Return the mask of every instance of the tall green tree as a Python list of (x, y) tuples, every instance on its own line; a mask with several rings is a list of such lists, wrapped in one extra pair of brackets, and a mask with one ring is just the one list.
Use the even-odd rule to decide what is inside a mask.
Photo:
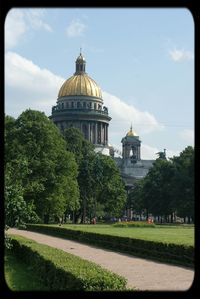
[(125, 190), (125, 186), (120, 174), (119, 170), (115, 162), (111, 157), (107, 156), (97, 153), (94, 161), (93, 168), (93, 176), (94, 178), (93, 191), (95, 194), (96, 201), (104, 205), (104, 211), (112, 217), (119, 217), (125, 208), (126, 201), (127, 199), (127, 195)]
[(134, 189), (131, 190), (128, 195), (127, 204), (127, 208), (130, 209), (135, 213), (140, 215), (141, 218), (141, 216), (145, 207), (144, 205), (143, 196), (143, 189), (144, 179), (142, 179), (135, 182)]
[[(80, 193), (80, 208), (76, 210), (73, 214), (74, 222), (77, 222), (80, 217), (83, 224), (85, 223), (87, 214), (88, 206), (91, 201), (92, 185), (93, 181), (92, 174), (92, 166), (93, 160), (95, 156), (94, 147), (90, 142), (85, 139), (82, 133), (79, 129), (75, 128), (67, 128), (64, 132), (64, 138), (66, 142), (66, 149), (72, 153), (73, 153), (77, 163), (78, 167), (78, 175), (77, 179)], [(70, 212), (70, 208), (68, 211)]]
[(4, 145), (5, 152), (4, 157), (4, 199), (5, 221), (5, 226), (19, 226), (29, 221), (34, 222), (38, 220), (34, 205), (25, 201), (23, 196), (24, 192), (23, 182), (25, 178), (30, 171), (28, 167), (28, 162), (26, 158), (27, 157), (23, 157), (16, 135), (16, 129), (15, 125), (16, 121), (13, 117), (5, 116)]
[(126, 194), (122, 180), (118, 169), (115, 163), (111, 158), (98, 153), (95, 153), (93, 145), (85, 139), (81, 131), (75, 128), (69, 128), (64, 131), (64, 137), (66, 141), (68, 150), (74, 153), (78, 166), (78, 180), (81, 202), (81, 207), (75, 218), (81, 217), (83, 224), (86, 220), (86, 217), (90, 218), (97, 216), (97, 211), (102, 215), (106, 212), (113, 216), (119, 215), (126, 201)]
[[(42, 112), (31, 110), (27, 110), (21, 114), (15, 122), (14, 129), (14, 140), (16, 140), (16, 148), (20, 156), (27, 161), (27, 166), (28, 170), (22, 181), (23, 197), (26, 203), (34, 205), (37, 215), (47, 223), (50, 216), (54, 216), (61, 217), (65, 210), (67, 205), (72, 204), (72, 202), (78, 203), (79, 194), (77, 180), (77, 165), (75, 160), (73, 154), (67, 151), (65, 142), (57, 127)], [(12, 154), (9, 152), (8, 156)]]
[(178, 216), (181, 217), (188, 217), (188, 219), (192, 218), (193, 221), (194, 219), (194, 148), (190, 146), (187, 146), (180, 154), (180, 155), (171, 159), (175, 168), (175, 173), (172, 188), (173, 188), (174, 196), (176, 204), (176, 211)]
[(154, 216), (163, 216), (167, 219), (168, 215), (171, 215), (174, 211), (174, 205), (172, 189), (171, 187), (174, 176), (174, 168), (173, 164), (169, 161), (162, 159), (157, 159), (147, 175), (144, 179), (144, 185), (143, 194), (146, 207), (150, 213), (154, 214)]

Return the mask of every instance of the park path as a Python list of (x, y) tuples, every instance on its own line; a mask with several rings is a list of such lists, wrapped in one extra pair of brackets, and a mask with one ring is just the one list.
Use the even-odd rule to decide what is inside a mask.
[(110, 250), (97, 248), (98, 247), (83, 244), (78, 242), (54, 237), (39, 233), (23, 230), (9, 229), (7, 233), (19, 235), (32, 239), (39, 243), (48, 245), (62, 250), (98, 264), (104, 268), (116, 273), (126, 278), (128, 287), (134, 287), (140, 290), (151, 290), (156, 291), (160, 290), (165, 291), (176, 291), (180, 290), (184, 291), (190, 288), (192, 284), (194, 276), (194, 271), (190, 269), (178, 266), (170, 265), (135, 257), (125, 254), (117, 253)]

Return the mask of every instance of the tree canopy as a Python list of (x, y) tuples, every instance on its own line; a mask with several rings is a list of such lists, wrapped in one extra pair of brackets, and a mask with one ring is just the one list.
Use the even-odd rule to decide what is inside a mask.
[[(5, 120), (5, 144), (6, 148), (5, 157), (5, 172), (8, 177), (8, 166), (13, 169), (12, 174), (16, 179), (11, 183), (8, 179), (6, 187), (8, 188), (10, 183), (14, 186), (20, 185), (21, 194), (27, 205), (33, 206), (37, 215), (47, 223), (51, 214), (60, 217), (63, 213), (67, 205), (75, 206), (78, 202), (79, 198), (79, 192), (76, 178), (78, 173), (77, 170), (77, 165), (75, 160), (73, 154), (66, 150), (66, 144), (61, 134), (56, 126), (42, 112), (30, 110), (26, 110), (15, 120), (7, 116)], [(21, 171), (22, 161), (26, 161), (26, 171), (25, 176)], [(19, 166), (17, 169), (16, 164)]]
[(129, 194), (129, 205), (131, 205), (135, 211), (146, 211), (146, 216), (148, 219), (148, 214), (150, 213), (154, 215), (164, 217), (166, 220), (170, 214), (172, 222), (174, 215), (185, 218), (186, 217), (194, 219), (194, 150), (190, 145), (181, 152), (179, 156), (175, 156), (169, 160), (159, 158), (154, 162), (153, 166), (149, 171), (145, 178), (142, 179)]

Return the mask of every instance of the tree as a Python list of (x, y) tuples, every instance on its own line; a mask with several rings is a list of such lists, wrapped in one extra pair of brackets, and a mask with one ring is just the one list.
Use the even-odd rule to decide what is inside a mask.
[(73, 154), (66, 150), (66, 144), (59, 130), (42, 112), (31, 110), (26, 110), (17, 119), (10, 134), (5, 135), (9, 136), (13, 135), (16, 145), (16, 151), (13, 155), (13, 150), (9, 152), (9, 144), (13, 144), (7, 136), (6, 141), (8, 153), (7, 154), (7, 162), (12, 156), (11, 162), (12, 164), (14, 160), (13, 156), (15, 155), (17, 159), (21, 158), (27, 160), (27, 167), (28, 171), (21, 181), (21, 185), (23, 190), (23, 198), (28, 205), (32, 204), (35, 208), (37, 215), (47, 223), (48, 223), (50, 215), (60, 217), (64, 212), (67, 205), (74, 203), (74, 205), (78, 204), (78, 200), (79, 196), (77, 180), (77, 166)]
[(111, 157), (103, 155), (98, 153), (94, 162), (93, 166), (94, 180), (93, 191), (95, 194), (96, 201), (104, 205), (104, 211), (112, 217), (119, 217), (124, 209), (127, 197), (126, 196), (125, 186), (120, 174), (119, 170), (116, 164)]
[(78, 181), (80, 193), (81, 205), (79, 212), (75, 215), (77, 220), (80, 216), (84, 224), (87, 216), (90, 219), (97, 216), (97, 209), (102, 216), (105, 211), (108, 213), (115, 215), (119, 215), (121, 212), (126, 200), (126, 194), (122, 180), (118, 169), (114, 161), (109, 157), (94, 152), (94, 146), (86, 140), (80, 130), (75, 128), (69, 128), (64, 131), (64, 137), (66, 141), (68, 150), (74, 153), (78, 166)]
[(145, 207), (144, 205), (143, 198), (143, 189), (144, 179), (142, 179), (135, 182), (134, 189), (131, 190), (128, 195), (127, 206), (127, 208), (133, 210), (135, 213), (140, 215), (140, 218)]
[[(92, 186), (93, 179), (92, 178), (92, 165), (95, 154), (93, 144), (86, 140), (80, 130), (76, 128), (68, 128), (64, 130), (64, 138), (66, 142), (66, 149), (74, 154), (78, 167), (78, 175), (77, 179), (80, 193), (80, 209), (76, 209), (73, 214), (74, 222), (77, 222), (81, 216), (82, 223), (85, 223), (87, 214), (87, 206), (91, 200)], [(70, 209), (67, 210), (70, 212)]]
[(175, 173), (174, 177), (173, 186), (172, 186), (176, 203), (176, 211), (178, 216), (183, 217), (188, 217), (189, 222), (191, 217), (193, 221), (194, 219), (194, 150), (191, 146), (187, 146), (180, 154), (180, 156), (174, 157), (171, 160), (175, 168)]
[[(23, 197), (24, 190), (21, 183), (21, 179), (26, 173), (26, 161), (18, 161), (18, 163), (15, 163), (15, 169), (13, 167), (14, 163), (7, 163), (5, 175), (5, 183), (4, 196), (5, 200), (4, 204), (5, 210), (5, 225), (11, 227), (16, 226), (20, 226), (27, 222), (36, 222), (39, 220), (36, 213), (35, 214), (35, 209), (32, 203), (26, 203)], [(21, 178), (13, 174), (19, 173), (19, 170), (21, 174)], [(20, 169), (16, 168), (17, 165)]]
[(154, 163), (152, 168), (150, 170), (147, 175), (144, 179), (143, 192), (143, 196), (144, 204), (146, 208), (147, 212), (147, 219), (149, 212), (154, 214), (154, 216), (163, 216), (167, 219), (168, 215), (172, 214), (174, 210), (173, 196), (171, 187), (172, 181), (174, 177), (174, 169), (173, 164), (169, 161), (162, 159), (158, 159)]
[(25, 157), (21, 154), (18, 142), (16, 136), (15, 119), (9, 116), (5, 116), (5, 129), (4, 134), (5, 144), (4, 167), (5, 179), (4, 194), (5, 226), (20, 226), (28, 221), (37, 222), (38, 218), (35, 212), (35, 206), (31, 203), (26, 203), (23, 196), (24, 192), (23, 181), (26, 176), (29, 172), (28, 163)]

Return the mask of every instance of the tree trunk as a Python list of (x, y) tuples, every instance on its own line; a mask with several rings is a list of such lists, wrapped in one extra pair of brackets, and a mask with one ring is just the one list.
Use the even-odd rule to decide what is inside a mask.
[(174, 221), (173, 216), (173, 211), (171, 214), (171, 223), (175, 222)]
[(146, 221), (148, 221), (149, 213), (148, 214), (148, 209), (146, 209)]
[(86, 198), (84, 195), (83, 204), (83, 212), (82, 219), (82, 223), (85, 223), (86, 215)]
[(48, 224), (49, 222), (49, 214), (45, 214), (44, 217), (44, 224)]

